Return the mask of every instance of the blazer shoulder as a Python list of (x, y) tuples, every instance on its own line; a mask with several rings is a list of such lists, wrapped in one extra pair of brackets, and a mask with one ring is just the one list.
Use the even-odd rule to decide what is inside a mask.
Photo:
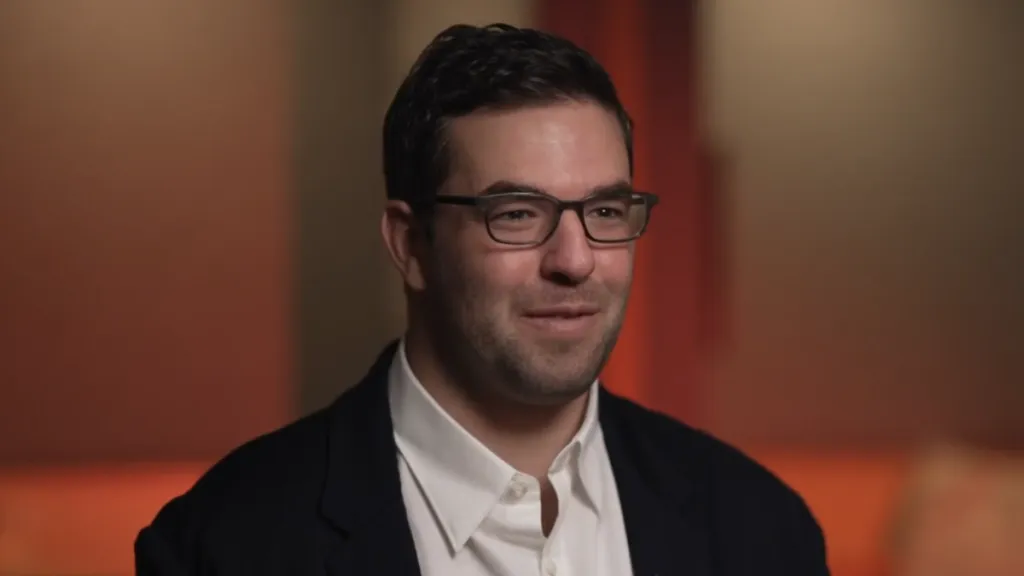
[(392, 343), (384, 350), (364, 378), (337, 397), (332, 404), (279, 429), (256, 438), (236, 448), (207, 470), (189, 490), (164, 505), (150, 525), (141, 530), (135, 542), (136, 571), (140, 576), (201, 573), (201, 566), (234, 566), (230, 573), (260, 573), (267, 565), (256, 568), (253, 563), (286, 558), (282, 551), (287, 550), (290, 558), (311, 562), (323, 545), (324, 510), (329, 469), (343, 478), (363, 478), (347, 470), (362, 471), (360, 463), (389, 436), (386, 372), (398, 344)]
[[(237, 447), (213, 465), (184, 493), (167, 502), (158, 512), (151, 524), (141, 530), (135, 543), (138, 574), (163, 574), (169, 561), (193, 567), (203, 543), (230, 535), (239, 536), (250, 531), (272, 529), (275, 524), (288, 524), (285, 520), (307, 512), (314, 513), (326, 469), (328, 414), (325, 408), (276, 430), (260, 436)], [(145, 569), (144, 562), (159, 562), (163, 568), (159, 571)]]
[(792, 536), (795, 545), (803, 549), (819, 549), (823, 552), (823, 541), (820, 526), (804, 499), (797, 491), (764, 465), (735, 446), (667, 415), (653, 411), (623, 398), (611, 397), (612, 408), (625, 435), (632, 437), (628, 445), (635, 455), (635, 459), (643, 460), (649, 472), (666, 493), (681, 485), (688, 485), (713, 522), (726, 526), (745, 526), (744, 530), (774, 531)]
[(771, 572), (828, 576), (826, 546), (821, 528), (804, 499), (790, 486), (765, 466), (732, 445), (675, 419), (608, 393), (602, 410), (621, 450), (649, 481), (653, 489), (670, 498), (686, 498), (713, 537), (723, 562), (751, 561), (774, 567)]
[(255, 438), (235, 448), (204, 473), (187, 494), (194, 494), (197, 498), (210, 496), (222, 500), (226, 497), (262, 497), (265, 490), (279, 490), (283, 485), (322, 474), (326, 459), (328, 416), (326, 409), (321, 409), (278, 429)]

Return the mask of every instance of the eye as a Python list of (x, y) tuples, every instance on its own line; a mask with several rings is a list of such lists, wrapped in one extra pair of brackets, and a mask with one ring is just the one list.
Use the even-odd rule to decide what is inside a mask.
[(520, 221), (538, 216), (535, 211), (527, 208), (521, 208), (507, 209), (507, 208), (495, 212), (489, 217), (493, 221), (497, 220), (514, 221)]
[(509, 224), (526, 222), (545, 217), (547, 206), (531, 199), (517, 198), (504, 198), (493, 202), (486, 209), (487, 219), (493, 223), (502, 223)]
[(602, 218), (615, 218), (623, 216), (623, 211), (620, 209), (612, 207), (603, 206), (601, 207), (595, 208), (592, 212), (596, 215)]
[(593, 217), (600, 219), (620, 219), (625, 218), (628, 212), (628, 206), (627, 202), (619, 199), (612, 199), (602, 201), (590, 207), (587, 215)]

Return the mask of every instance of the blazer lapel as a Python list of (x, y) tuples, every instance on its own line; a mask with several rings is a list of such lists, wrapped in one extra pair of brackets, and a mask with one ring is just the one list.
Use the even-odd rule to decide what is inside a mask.
[(325, 538), (327, 573), (334, 576), (391, 575), (418, 576), (420, 572), (415, 548), (403, 500), (387, 392), (388, 371), (398, 343), (393, 343), (385, 349), (367, 375), (358, 385), (340, 398), (329, 408), (327, 472), (320, 509), (332, 533)]
[(678, 454), (659, 452), (653, 444), (658, 438), (642, 437), (647, 430), (639, 430), (635, 422), (630, 421), (628, 411), (640, 409), (609, 393), (602, 386), (599, 407), (602, 428), (617, 487), (624, 518), (634, 576), (711, 576), (711, 552), (707, 528), (698, 519), (693, 500), (692, 481), (678, 472), (680, 466), (670, 460), (688, 458), (681, 448)]

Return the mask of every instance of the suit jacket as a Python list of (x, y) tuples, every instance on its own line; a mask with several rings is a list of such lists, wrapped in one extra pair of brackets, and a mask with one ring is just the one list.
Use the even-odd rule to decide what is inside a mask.
[[(135, 543), (136, 569), (139, 576), (419, 576), (417, 556), (403, 502), (387, 390), (387, 376), (395, 344), (386, 349), (362, 381), (325, 409), (243, 445), (212, 467), (188, 492), (168, 502), (149, 526), (141, 530)], [(770, 473), (738, 451), (701, 432), (600, 389), (599, 416), (620, 497), (632, 564), (635, 576), (827, 576), (824, 542), (819, 527), (800, 497)]]

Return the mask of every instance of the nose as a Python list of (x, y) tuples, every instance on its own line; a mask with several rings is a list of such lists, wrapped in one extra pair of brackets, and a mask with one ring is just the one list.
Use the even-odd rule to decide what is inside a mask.
[(541, 273), (544, 278), (560, 284), (576, 285), (583, 282), (593, 273), (595, 265), (593, 248), (588, 240), (583, 224), (575, 212), (567, 210), (561, 214), (560, 221), (553, 235), (541, 248), (545, 251), (541, 266)]

